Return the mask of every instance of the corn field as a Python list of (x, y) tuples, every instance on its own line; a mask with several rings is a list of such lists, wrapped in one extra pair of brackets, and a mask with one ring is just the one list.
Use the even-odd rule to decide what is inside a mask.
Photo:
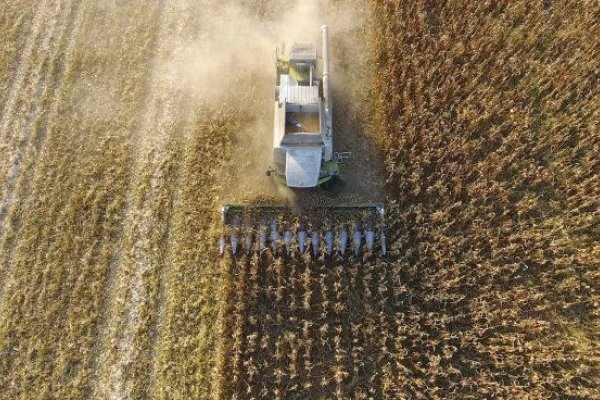
[[(5, 0), (0, 7), (0, 370), (0, 399), (480, 399), (485, 398), (600, 399), (600, 97), (598, 81), (600, 53), (600, 5), (593, 1), (416, 1), (385, 0), (277, 1)], [(244, 197), (259, 182), (245, 175), (263, 166), (256, 156), (269, 157), (272, 134), (272, 51), (281, 32), (305, 29), (300, 19), (311, 19), (310, 28), (331, 24), (335, 129), (344, 133), (337, 142), (353, 151), (348, 173), (353, 199), (385, 201), (389, 254), (333, 257), (265, 252), (219, 256), (217, 243), (221, 230), (219, 203)]]
[(401, 398), (599, 398), (598, 361), (600, 258), (600, 183), (598, 151), (600, 147), (598, 71), (600, 6), (590, 2), (433, 2), (375, 1), (377, 121), (384, 149), (395, 226), (397, 259), (393, 261), (410, 295), (401, 316), (408, 332), (395, 335), (401, 342)]

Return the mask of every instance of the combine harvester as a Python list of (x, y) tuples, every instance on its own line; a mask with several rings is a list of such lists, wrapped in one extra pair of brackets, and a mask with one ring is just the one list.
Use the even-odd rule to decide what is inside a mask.
[[(323, 25), (322, 75), (318, 73), (316, 46), (295, 44), (288, 54), (277, 54), (277, 81), (275, 94), (273, 166), (267, 171), (267, 175), (290, 188), (301, 190), (329, 185), (341, 178), (340, 163), (351, 154), (333, 152), (332, 105), (329, 70), (328, 27)], [(226, 204), (221, 207), (222, 220), (225, 230), (219, 244), (221, 255), (230, 250), (233, 255), (269, 250), (275, 254), (310, 253), (316, 257), (322, 255), (358, 256), (365, 252), (372, 253), (379, 249), (383, 255), (387, 254), (383, 204), (340, 204), (332, 206), (317, 206), (310, 210), (303, 210), (303, 215), (295, 215), (289, 207), (276, 204)]]

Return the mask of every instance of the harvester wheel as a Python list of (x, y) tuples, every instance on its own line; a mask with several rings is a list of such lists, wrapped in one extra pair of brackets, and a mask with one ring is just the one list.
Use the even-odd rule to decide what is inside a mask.
[(343, 179), (342, 179), (338, 176), (333, 176), (330, 180), (321, 185), (321, 188), (327, 192), (332, 195), (337, 195), (341, 193), (342, 193), (345, 188), (345, 183)]

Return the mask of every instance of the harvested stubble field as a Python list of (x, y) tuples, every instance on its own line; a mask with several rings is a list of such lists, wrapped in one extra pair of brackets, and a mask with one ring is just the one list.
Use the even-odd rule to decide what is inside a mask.
[[(6, 0), (1, 4), (0, 109), (0, 399), (248, 398), (291, 399), (525, 398), (600, 399), (600, 150), (599, 113), (600, 5), (593, 1), (371, 1), (345, 0), (325, 2), (215, 1)], [(358, 153), (350, 165), (351, 189), (385, 198), (391, 253), (388, 257), (313, 258), (306, 254), (281, 257), (268, 252), (235, 258), (217, 256), (220, 199), (231, 197), (232, 185), (245, 186), (244, 173), (263, 166), (249, 157), (264, 152), (253, 133), (265, 128), (268, 155), (272, 84), (270, 51), (281, 31), (307, 29), (297, 24), (297, 16), (311, 17), (310, 30), (327, 21), (332, 25), (337, 127), (349, 134), (340, 142)]]

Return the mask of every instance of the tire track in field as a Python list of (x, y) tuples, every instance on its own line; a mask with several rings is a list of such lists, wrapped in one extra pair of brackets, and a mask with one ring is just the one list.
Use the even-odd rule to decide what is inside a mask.
[[(87, 282), (90, 278), (95, 279), (90, 273), (92, 274), (96, 271), (100, 272), (102, 266), (96, 265), (103, 262), (97, 260), (98, 252), (106, 250), (105, 246), (112, 248), (109, 242), (111, 240), (115, 240), (115, 238), (104, 233), (104, 222), (103, 218), (105, 209), (100, 208), (98, 212), (100, 216), (99, 224), (103, 225), (101, 229), (103, 230), (98, 230), (97, 237), (102, 238), (101, 240), (87, 241), (88, 245), (86, 246), (83, 265), (84, 267), (80, 273), (76, 267), (74, 273), (71, 267), (69, 270), (68, 276), (63, 271), (63, 275), (70, 284), (73, 283), (73, 286), (69, 286), (73, 290), (65, 288), (60, 294), (58, 298), (49, 299), (51, 303), (58, 303), (59, 308), (58, 312), (61, 318), (58, 318), (59, 322), (59, 327), (54, 330), (53, 333), (64, 331), (70, 332), (79, 330), (82, 331), (86, 328), (80, 328), (77, 317), (82, 311), (82, 307), (75, 301), (77, 298), (77, 292), (84, 296), (89, 294), (89, 290), (95, 290), (98, 284), (103, 285), (105, 282), (105, 278), (98, 281)], [(78, 47), (76, 54), (80, 57), (84, 57), (84, 59), (76, 59), (81, 62), (82, 62), (92, 68), (81, 72), (86, 72), (97, 78), (97, 82), (102, 83), (106, 77), (109, 81), (115, 79), (106, 74), (114, 68), (109, 66), (107, 72), (107, 59), (102, 59), (98, 60), (99, 62), (90, 63), (84, 61), (89, 59), (96, 61), (95, 56), (87, 57), (85, 48)], [(89, 384), (85, 380), (82, 384), (81, 376), (86, 377), (87, 378), (90, 374), (88, 372), (93, 365), (93, 357), (90, 357), (87, 350), (95, 348), (92, 346), (85, 345), (81, 347), (83, 351), (82, 357), (84, 360), (80, 365), (87, 370), (79, 373), (83, 374), (73, 381), (69, 381), (68, 384), (60, 385), (59, 388), (60, 390), (54, 394), (61, 398), (65, 398), (65, 396), (60, 396), (61, 390), (68, 393), (68, 389), (71, 387), (78, 389), (83, 385)], [(68, 346), (61, 342), (56, 347), (57, 351), (53, 349), (60, 358), (55, 361), (58, 363), (63, 360), (62, 369), (57, 366), (54, 376), (50, 382), (65, 382), (65, 363), (68, 369), (69, 367), (69, 353)], [(63, 148), (66, 149), (69, 145), (69, 135), (75, 135), (75, 142), (80, 142), (78, 136), (78, 126), (74, 128), (68, 129), (67, 135), (58, 140), (54, 140), (54, 146), (58, 145), (59, 149)], [(90, 193), (93, 197), (88, 197), (88, 200), (93, 200), (95, 206), (97, 202), (101, 207), (106, 198), (101, 194), (107, 190), (103, 187), (96, 186)], [(91, 114), (88, 119), (84, 118), (84, 121), (87, 121), (82, 128), (83, 132), (92, 130), (94, 131), (103, 130), (104, 126), (96, 124)], [(74, 171), (65, 175), (65, 179), (72, 179), (74, 182), (73, 187), (81, 185), (83, 183), (84, 187), (89, 184), (86, 182), (82, 182), (81, 179), (80, 171)], [(116, 93), (115, 97), (123, 96), (125, 100), (124, 103), (129, 103), (131, 92), (125, 87), (115, 85)], [(116, 141), (112, 141), (112, 145), (117, 145), (117, 149), (121, 148), (120, 143), (119, 135), (123, 135), (123, 126), (119, 124), (115, 125), (118, 131), (111, 134), (111, 138), (116, 137)], [(126, 71), (135, 71), (135, 67), (137, 67), (138, 63), (132, 64), (130, 61), (129, 64), (116, 71), (117, 78), (116, 82), (128, 82), (123, 80), (119, 73), (125, 68)], [(88, 158), (78, 155), (73, 158), (74, 161), (86, 163), (85, 167), (89, 172), (91, 164), (93, 166), (93, 158)], [(94, 32), (96, 29), (90, 29), (96, 19), (95, 15), (98, 13), (85, 13), (92, 18), (86, 18), (86, 32)], [(92, 141), (96, 138), (91, 138), (92, 143), (89, 146), (87, 145), (82, 146), (82, 149), (90, 150), (97, 146), (101, 148), (107, 143), (96, 144)], [(93, 337), (91, 336), (80, 335), (75, 337), (78, 343), (82, 342), (85, 343)], [(66, 232), (56, 235), (60, 238), (69, 233), (77, 232), (78, 228), (74, 227), (71, 229), (67, 226)], [(91, 318), (94, 312), (94, 306), (84, 306), (84, 308), (89, 310), (90, 314), (82, 314), (86, 317), (80, 319)], [(121, 189), (116, 188), (108, 191), (116, 196), (117, 204), (120, 192)], [(67, 115), (67, 120), (72, 123), (76, 124), (78, 120), (77, 116), (73, 117)], [(124, 29), (120, 28), (116, 28), (121, 32), (129, 35), (132, 31), (128, 29)], [(122, 37), (113, 35), (115, 31), (112, 30), (106, 33), (108, 38), (115, 37)], [(74, 202), (70, 196), (66, 203), (67, 206), (71, 207), (75, 201)], [(97, 326), (92, 319), (87, 326), (93, 328), (97, 328)], [(72, 253), (81, 253), (81, 247), (77, 247), (77, 250), (73, 249)], [(140, 37), (139, 35), (135, 35), (138, 31), (137, 27), (132, 36), (136, 38)], [(136, 115), (140, 107), (136, 107), (132, 114), (132, 115)], [(102, 22), (109, 22), (107, 26), (111, 27), (110, 23), (111, 21), (104, 18)], [(128, 58), (116, 65), (125, 64), (125, 61), (132, 60)], [(46, 158), (53, 160), (53, 156), (46, 154)], [(51, 191), (46, 192), (42, 190), (42, 195), (48, 195)], [(118, 15), (122, 15), (122, 9), (117, 9)], [(139, 19), (141, 14), (138, 11), (135, 18)], [(129, 46), (133, 46), (137, 52), (138, 46), (133, 44)], [(99, 223), (93, 223), (89, 225), (97, 227)], [(41, 279), (43, 285), (47, 283), (46, 279)], [(134, 52), (123, 52), (122, 49), (118, 49), (123, 53), (131, 54)], [(101, 305), (98, 305), (97, 309), (100, 310), (102, 309)], [(87, 289), (86, 286), (93, 286), (94, 289), (91, 288)], [(67, 369), (67, 373), (72, 374), (71, 370)], [(119, 185), (116, 187), (126, 187), (126, 185)], [(141, 57), (131, 56), (139, 60)], [(81, 46), (81, 41), (79, 41), (77, 46)], [(48, 300), (42, 297), (40, 301)], [(61, 141), (68, 146), (61, 145)], [(100, 180), (107, 180), (104, 176)], [(107, 269), (108, 269), (109, 262), (106, 262)], [(89, 300), (95, 300), (96, 297), (93, 297)], [(89, 39), (95, 37), (88, 35)], [(97, 190), (101, 193), (94, 194)], [(94, 153), (92, 149), (91, 153), (92, 157)], [(64, 222), (64, 217), (60, 219)], [(56, 236), (50, 240), (55, 240)], [(59, 131), (64, 131), (64, 129), (60, 129)], [(122, 210), (117, 213), (121, 214)], [(128, 19), (132, 17), (124, 17)], [(99, 124), (103, 124), (101, 120)], [(118, 168), (122, 168), (121, 164)], [(50, 171), (54, 170), (50, 167)], [(110, 209), (112, 205), (107, 207)], [(110, 227), (106, 228), (110, 231)], [(86, 88), (91, 86), (87, 85)], [(31, 287), (35, 287), (33, 284)], [(86, 359), (90, 361), (85, 361)]]
[[(126, 284), (120, 281), (125, 256), (122, 242), (127, 226), (130, 222), (131, 216), (127, 214), (133, 203), (132, 187), (138, 167), (137, 165), (131, 168), (127, 185), (124, 189), (126, 193), (122, 213), (126, 216), (124, 221), (119, 228), (120, 242), (115, 245), (109, 266), (101, 309), (101, 314), (98, 331), (98, 340), (93, 351), (95, 354), (92, 367), (93, 377), (87, 398), (91, 399), (102, 398), (108, 398), (109, 384), (107, 377), (112, 368), (110, 359), (111, 349), (114, 345), (118, 321), (119, 304), (119, 292), (124, 290)], [(146, 83), (142, 99), (148, 99), (153, 82), (151, 74)], [(153, 39), (149, 47), (153, 55), (159, 50), (158, 43), (159, 32)], [(141, 115), (147, 115), (151, 105), (151, 101), (146, 101)], [(156, 56), (152, 55), (149, 70), (155, 70), (157, 62)], [(134, 137), (132, 151), (138, 151), (138, 143), (142, 140), (138, 137)], [(159, 16), (163, 11), (165, 2), (161, 0), (157, 7)], [(159, 31), (162, 24), (161, 17), (159, 19), (157, 29)], [(140, 137), (140, 132), (135, 133)]]
[(4, 218), (6, 206), (11, 201), (10, 197), (14, 184), (15, 176), (19, 169), (20, 155), (26, 143), (28, 132), (25, 128), (33, 118), (39, 104), (40, 84), (42, 77), (41, 71), (46, 66), (56, 27), (56, 21), (60, 8), (60, 4), (55, 4), (50, 0), (46, 0), (41, 5), (34, 18), (30, 36), (27, 39), (17, 71), (14, 82), (9, 92), (2, 114), (2, 118), (0, 122), (0, 150), (5, 156), (0, 168), (0, 187), (3, 193), (0, 205), (0, 235), (4, 226)]
[[(5, 222), (8, 208), (18, 200), (13, 198), (13, 192), (19, 175), (22, 170), (21, 165), (24, 157), (35, 133), (35, 121), (45, 114), (44, 101), (52, 91), (48, 86), (52, 71), (52, 61), (57, 57), (60, 43), (69, 26), (71, 1), (62, 4), (45, 4), (51, 6), (50, 11), (39, 14), (45, 14), (48, 18), (38, 24), (44, 23), (45, 27), (42, 33), (34, 24), (36, 37), (41, 36), (39, 43), (35, 40), (31, 40), (32, 51), (26, 51), (27, 60), (22, 60), (13, 88), (3, 114), (2, 124), (0, 128), (0, 141), (7, 149), (6, 165), (1, 166), (0, 175), (0, 185), (3, 189), (2, 199), (0, 203), (0, 238), (6, 229)], [(17, 104), (21, 106), (15, 110)]]
[[(178, 157), (179, 170), (175, 179), (175, 188), (172, 202), (172, 206), (163, 246), (166, 250), (164, 265), (159, 272), (159, 281), (157, 299), (157, 311), (156, 322), (151, 328), (151, 332), (149, 344), (149, 379), (147, 392), (151, 398), (160, 398), (161, 375), (164, 368), (162, 356), (163, 345), (161, 342), (165, 340), (168, 330), (166, 321), (169, 310), (168, 299), (174, 288), (170, 279), (171, 268), (166, 268), (166, 265), (173, 266), (177, 259), (176, 244), (179, 240), (177, 236), (177, 210), (185, 209), (184, 200), (180, 188), (185, 188), (189, 183), (186, 179), (187, 156), (183, 155)], [(185, 42), (190, 41), (193, 42), (206, 33), (207, 21), (209, 13), (204, 7), (192, 4), (188, 1), (184, 1), (181, 8), (178, 12), (183, 16), (185, 29), (181, 28), (181, 39)], [(181, 124), (182, 139), (181, 144), (183, 148), (188, 149), (193, 145), (197, 127), (200, 123), (199, 118), (193, 111), (200, 108), (195, 95), (185, 91), (179, 100), (183, 112)], [(187, 60), (175, 60), (176, 64), (184, 65)]]
[(51, 0), (43, 0), (39, 5), (32, 22), (31, 32), (25, 43), (17, 69), (15, 80), (9, 92), (2, 114), (2, 119), (0, 125), (0, 143), (4, 142), (6, 138), (8, 124), (13, 113), (15, 105), (26, 75), (30, 68), (30, 60), (34, 47), (35, 42), (38, 36), (44, 22), (44, 17), (47, 12), (48, 4)]
[[(156, 320), (150, 331), (149, 354), (148, 392), (153, 399), (155, 397), (156, 391), (157, 376), (160, 370), (158, 354), (159, 341), (163, 334), (163, 324), (165, 316), (167, 293), (169, 291), (167, 275), (167, 265), (172, 263), (174, 250), (173, 239), (173, 222), (175, 210), (181, 207), (181, 199), (178, 188), (186, 184), (182, 178), (182, 174), (179, 169), (174, 180), (175, 185), (168, 222), (162, 242), (162, 248), (166, 249), (165, 258), (158, 274), (158, 292), (156, 297), (157, 311)], [(186, 117), (182, 124), (183, 142), (187, 144), (187, 139), (188, 133), (186, 128), (190, 125), (190, 119)], [(180, 107), (184, 108), (189, 105), (180, 100)], [(186, 111), (185, 116), (189, 116)], [(183, 161), (179, 159), (180, 164)]]
[[(27, 154), (24, 159), (24, 173), (20, 174), (16, 188), (22, 200), (14, 203), (8, 213), (11, 231), (7, 231), (1, 242), (2, 254), (0, 269), (0, 314), (6, 325), (0, 332), (4, 339), (12, 340), (9, 332), (21, 329), (18, 325), (26, 323), (19, 315), (40, 301), (40, 286), (42, 277), (47, 275), (49, 271), (34, 274), (37, 265), (44, 266), (50, 243), (48, 239), (51, 224), (47, 224), (41, 229), (31, 229), (22, 238), (20, 232), (22, 221), (30, 216), (29, 212), (39, 207), (40, 198), (51, 196), (51, 191), (45, 192), (46, 186), (37, 184), (43, 182), (36, 178), (41, 165), (35, 163), (37, 157), (48, 158), (48, 154), (44, 157), (42, 147), (45, 142), (46, 130), (54, 128), (51, 124), (48, 128), (48, 120), (52, 121), (58, 114), (58, 109), (65, 95), (63, 78), (70, 70), (71, 52), (81, 19), (82, 9), (77, 1), (73, 7), (69, 1), (61, 10), (61, 22), (58, 29), (60, 33), (54, 42), (53, 49), (48, 49), (52, 54), (49, 66), (44, 67), (44, 83), (54, 81), (53, 88), (44, 87), (42, 98), (39, 102), (44, 106), (34, 119), (32, 131), (37, 133), (28, 137), (29, 145), (26, 149)], [(35, 250), (37, 256), (27, 258), (31, 261), (24, 263), (13, 260), (13, 251), (22, 254), (30, 253)], [(13, 353), (5, 359), (8, 364), (19, 361), (19, 353)], [(20, 288), (30, 288), (15, 298), (15, 293)], [(48, 208), (48, 213), (53, 214), (52, 210), (57, 210), (58, 204)], [(39, 309), (49, 306), (45, 301)], [(42, 224), (41, 220), (37, 221), (38, 226)], [(21, 342), (21, 335), (16, 336)], [(66, 54), (63, 58), (56, 56)], [(15, 248), (19, 243), (20, 249)], [(32, 191), (38, 192), (36, 196)], [(15, 382), (12, 377), (10, 382)], [(44, 103), (50, 103), (47, 107)]]
[[(74, 6), (70, 0), (66, 6), (56, 8), (67, 11), (61, 14), (61, 20), (58, 37), (52, 40), (52, 48), (41, 64), (51, 63), (43, 67), (44, 73), (40, 73), (36, 85), (36, 91), (42, 93), (36, 97), (36, 111), (31, 121), (31, 127), (22, 130), (29, 133), (24, 137), (9, 171), (9, 177), (0, 206), (0, 247), (2, 254), (0, 261), (0, 311), (3, 307), (4, 289), (8, 282), (10, 262), (14, 248), (22, 222), (24, 216), (22, 212), (31, 201), (32, 189), (31, 185), (38, 170), (37, 160), (42, 152), (47, 132), (57, 127), (48, 125), (49, 121), (55, 121), (59, 113), (59, 108), (63, 100), (64, 76), (69, 74), (70, 68), (70, 58), (78, 35), (84, 7), (77, 1)], [(66, 55), (59, 59), (60, 54)]]
[[(6, 103), (7, 97), (13, 84), (19, 65), (22, 60), (24, 46), (31, 34), (34, 18), (40, 9), (42, 2), (34, 0), (4, 0), (2, 12), (5, 14), (0, 16), (1, 33), (3, 42), (3, 52), (0, 58), (3, 62), (0, 66), (0, 110), (4, 110)], [(0, 113), (0, 121), (2, 117), (2, 113)]]
[[(100, 321), (98, 327), (98, 337), (93, 352), (92, 368), (93, 378), (86, 397), (90, 399), (103, 398), (109, 398), (109, 384), (108, 377), (113, 369), (111, 357), (111, 349), (114, 349), (119, 321), (119, 312), (122, 300), (120, 296), (126, 286), (127, 282), (123, 282), (122, 271), (124, 261), (126, 257), (123, 250), (123, 237), (131, 218), (128, 213), (134, 202), (133, 195), (133, 186), (137, 171), (142, 167), (135, 165), (131, 169), (126, 187), (124, 189), (126, 193), (122, 213), (125, 217), (119, 228), (119, 242), (114, 245), (109, 264), (100, 314)], [(150, 50), (150, 71), (156, 70), (158, 62), (156, 54), (159, 50), (159, 44), (160, 30), (163, 25), (165, 2), (161, 0), (156, 7), (158, 16), (156, 28), (159, 32), (153, 37), (152, 41), (148, 46)], [(148, 99), (151, 95), (154, 82), (151, 72), (147, 78), (144, 92), (139, 98)], [(134, 137), (132, 151), (138, 151), (138, 145), (142, 140), (143, 133), (139, 129)], [(151, 106), (154, 106), (153, 102), (146, 100), (140, 115), (149, 115)], [(144, 121), (143, 130), (147, 129), (148, 122)], [(140, 165), (139, 157), (135, 157)]]
[[(147, 105), (142, 114), (143, 123), (134, 140), (134, 151), (139, 152), (132, 170), (125, 208), (124, 237), (111, 269), (108, 287), (109, 299), (99, 352), (99, 357), (96, 374), (98, 383), (93, 389), (93, 398), (121, 399), (138, 397), (140, 388), (132, 374), (132, 369), (139, 363), (146, 364), (148, 359), (140, 360), (144, 353), (153, 353), (153, 349), (141, 348), (135, 341), (144, 335), (145, 323), (153, 324), (156, 319), (152, 314), (155, 301), (161, 302), (161, 272), (168, 258), (169, 223), (173, 201), (170, 190), (176, 174), (175, 155), (171, 148), (177, 140), (177, 111), (182, 105), (174, 93), (172, 83), (174, 78), (170, 72), (168, 61), (174, 49), (173, 45), (181, 34), (186, 11), (179, 9), (184, 2), (165, 3), (161, 5), (155, 57), (147, 91)], [(150, 327), (150, 335), (155, 336), (154, 328)], [(151, 338), (149, 346), (153, 347)], [(159, 280), (153, 283), (152, 278)], [(155, 290), (159, 293), (148, 292)], [(151, 314), (143, 315), (147, 311)]]

